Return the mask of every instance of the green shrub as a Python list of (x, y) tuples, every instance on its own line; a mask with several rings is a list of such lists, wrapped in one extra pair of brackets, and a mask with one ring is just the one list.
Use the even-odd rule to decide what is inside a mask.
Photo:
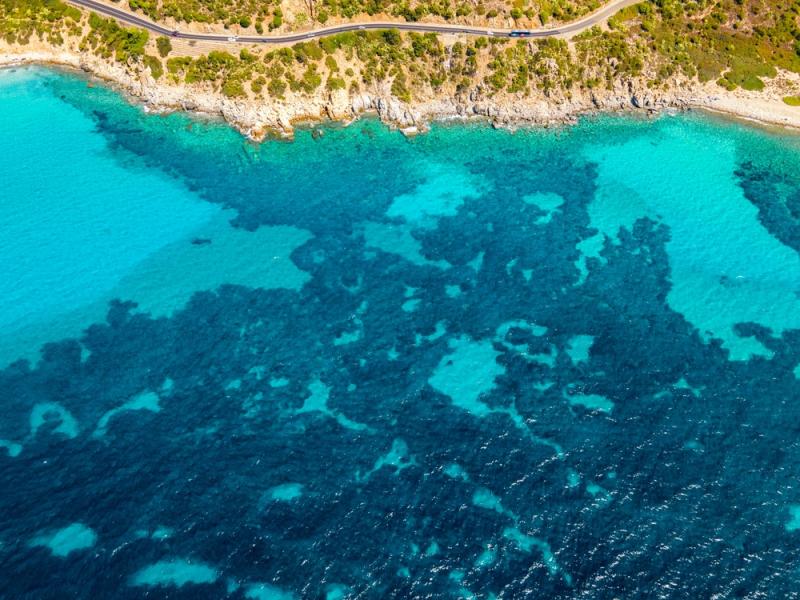
[(87, 38), (100, 56), (110, 56), (112, 53), (118, 62), (126, 62), (129, 58), (142, 56), (148, 40), (148, 33), (144, 30), (132, 28), (124, 28), (112, 19), (104, 19), (95, 13), (91, 13), (89, 19), (90, 32)]
[(192, 61), (192, 57), (175, 57), (167, 60), (167, 69), (169, 73), (178, 75), (182, 73), (191, 65)]
[(170, 53), (172, 49), (172, 45), (170, 40), (166, 37), (161, 36), (157, 38), (156, 43), (158, 52), (162, 58), (166, 57)]
[(254, 93), (258, 94), (262, 91), (265, 84), (266, 84), (266, 80), (263, 76), (259, 76), (251, 82), (251, 88)]
[(278, 28), (282, 26), (283, 22), (283, 16), (282, 12), (280, 8), (276, 8), (273, 14), (273, 18), (269, 25), (270, 32), (271, 31)]
[(396, 29), (389, 29), (381, 32), (384, 41), (390, 46), (400, 46), (402, 42), (402, 38), (399, 31)]
[(283, 99), (287, 86), (287, 85), (282, 79), (276, 78), (272, 78), (269, 82), (268, 87), (268, 91), (271, 96)]
[(292, 46), (296, 60), (302, 63), (308, 63), (322, 59), (323, 55), (323, 49), (317, 42), (301, 42)]
[(230, 97), (242, 97), (246, 96), (243, 84), (241, 81), (234, 79), (230, 79), (225, 81), (222, 87), (222, 92), (225, 96)]
[(157, 80), (163, 75), (163, 67), (160, 59), (154, 56), (149, 55), (145, 55), (143, 59), (145, 64), (149, 69), (153, 78)]
[(728, 90), (728, 91), (732, 91), (736, 89), (737, 85), (725, 78), (721, 78), (717, 80), (717, 84), (722, 87)]
[(411, 94), (407, 87), (407, 81), (405, 76), (401, 71), (395, 78), (392, 83), (391, 90), (392, 94), (399, 99), (405, 102), (411, 102)]
[(346, 89), (346, 83), (342, 78), (332, 77), (329, 77), (326, 85), (327, 89), (332, 91), (340, 89)]
[(317, 70), (316, 65), (309, 65), (303, 74), (300, 88), (309, 93), (310, 93), (317, 89), (322, 84), (322, 79)]

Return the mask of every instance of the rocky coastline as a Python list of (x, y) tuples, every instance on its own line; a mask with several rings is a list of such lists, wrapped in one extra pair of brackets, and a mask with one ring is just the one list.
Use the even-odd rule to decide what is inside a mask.
[(491, 123), (495, 127), (553, 126), (575, 122), (579, 117), (604, 112), (621, 112), (652, 114), (673, 110), (703, 109), (768, 126), (776, 126), (800, 131), (800, 108), (784, 104), (783, 96), (800, 85), (800, 76), (782, 72), (760, 92), (728, 91), (711, 82), (706, 84), (685, 80), (672, 82), (666, 89), (651, 90), (641, 80), (618, 80), (613, 88), (573, 93), (569, 97), (540, 95), (523, 98), (483, 94), (479, 86), (463, 94), (442, 94), (405, 103), (393, 96), (389, 86), (378, 86), (352, 95), (345, 90), (323, 90), (312, 96), (289, 94), (282, 100), (231, 99), (216, 91), (198, 86), (157, 82), (143, 70), (102, 59), (92, 54), (40, 44), (21, 47), (0, 44), (0, 68), (35, 64), (76, 69), (109, 83), (144, 106), (150, 112), (188, 111), (221, 118), (253, 141), (260, 141), (269, 136), (292, 138), (295, 125), (333, 121), (347, 124), (366, 114), (376, 114), (382, 122), (409, 135), (425, 132), (431, 122), (478, 120)]

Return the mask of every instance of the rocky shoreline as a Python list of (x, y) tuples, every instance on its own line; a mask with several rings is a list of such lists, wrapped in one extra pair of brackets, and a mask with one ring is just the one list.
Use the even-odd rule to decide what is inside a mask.
[(269, 136), (291, 137), (296, 124), (329, 121), (349, 123), (365, 114), (377, 114), (381, 121), (410, 135), (426, 131), (431, 122), (480, 120), (498, 127), (551, 126), (572, 123), (581, 116), (606, 112), (622, 112), (653, 114), (668, 110), (704, 109), (764, 125), (800, 130), (800, 108), (788, 106), (782, 99), (790, 90), (800, 87), (800, 76), (783, 72), (770, 82), (762, 92), (728, 91), (713, 83), (703, 84), (687, 80), (675, 83), (666, 91), (649, 89), (638, 80), (619, 80), (614, 88), (574, 94), (570, 97), (552, 97), (542, 96), (523, 98), (485, 96), (478, 88), (462, 95), (445, 95), (404, 103), (394, 97), (386, 86), (351, 95), (346, 90), (322, 91), (310, 97), (290, 94), (283, 100), (266, 102), (249, 99), (230, 99), (218, 92), (200, 87), (157, 82), (146, 73), (84, 53), (38, 44), (34, 47), (0, 46), (0, 67), (39, 64), (77, 69), (110, 83), (143, 105), (146, 111), (161, 112), (180, 110), (220, 117), (250, 139), (260, 141)]

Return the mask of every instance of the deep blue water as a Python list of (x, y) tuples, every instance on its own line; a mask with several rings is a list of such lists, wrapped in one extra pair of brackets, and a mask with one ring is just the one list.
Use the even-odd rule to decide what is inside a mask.
[(298, 132), (296, 141), (252, 144), (221, 124), (178, 115), (148, 116), (115, 93), (74, 75), (33, 69), (0, 72), (0, 484), (0, 598), (493, 598), (793, 598), (800, 590), (800, 140), (694, 114), (643, 121), (615, 116), (588, 120), (575, 127), (509, 133), (482, 126), (440, 126), (410, 141), (369, 119), (346, 127)]

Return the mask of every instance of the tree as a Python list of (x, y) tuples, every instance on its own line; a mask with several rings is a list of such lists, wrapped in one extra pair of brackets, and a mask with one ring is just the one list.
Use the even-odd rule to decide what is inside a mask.
[(161, 36), (156, 41), (157, 49), (161, 57), (165, 57), (171, 52), (172, 48), (171, 42), (168, 38)]

